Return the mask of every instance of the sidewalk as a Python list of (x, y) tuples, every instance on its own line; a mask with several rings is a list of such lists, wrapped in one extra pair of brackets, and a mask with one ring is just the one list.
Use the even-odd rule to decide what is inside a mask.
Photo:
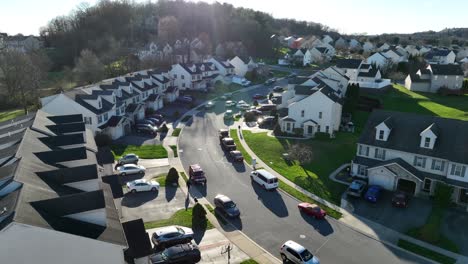
[[(335, 220), (366, 236), (379, 241), (391, 247), (400, 248), (396, 245), (401, 238), (415, 244), (452, 258), (457, 259), (457, 264), (468, 263), (468, 257), (440, 248), (428, 243), (421, 241), (400, 233), (377, 223), (354, 215), (348, 211), (317, 196), (311, 193), (290, 181), (278, 173), (261, 160), (256, 155), (249, 147), (245, 141), (241, 131), (238, 131), (241, 144), (251, 157), (256, 160), (257, 167), (263, 167), (290, 186), (300, 191), (311, 198), (336, 210), (342, 213), (343, 217), (338, 220)], [(333, 172), (331, 176), (337, 173), (348, 164), (343, 164), (342, 166)], [(234, 127), (237, 127), (242, 124), (236, 123)], [(251, 168), (251, 163), (247, 165)], [(411, 254), (415, 254), (409, 251)]]
[[(272, 255), (254, 242), (243, 233), (235, 228), (235, 227), (229, 224), (222, 226), (215, 216), (207, 210), (207, 217), (212, 224), (232, 243), (241, 251), (256, 261), (261, 264), (282, 263), (279, 259)], [(168, 135), (163, 142), (163, 145), (168, 153), (169, 166), (176, 168), (179, 172), (183, 172), (187, 174), (182, 165), (179, 158), (175, 158), (173, 151), (168, 145), (178, 145), (178, 137), (174, 137), (170, 136), (173, 130), (173, 126), (168, 126), (169, 128)], [(180, 176), (179, 181), (180, 189), (187, 195), (188, 191), (185, 180)], [(212, 204), (205, 198), (199, 199), (197, 200), (203, 205)], [(199, 110), (195, 109), (192, 109), (184, 115), (192, 115)], [(175, 122), (176, 126), (183, 129), (183, 125), (179, 122)], [(194, 201), (191, 199), (190, 203), (193, 205)], [(246, 90), (251, 87), (244, 89)]]

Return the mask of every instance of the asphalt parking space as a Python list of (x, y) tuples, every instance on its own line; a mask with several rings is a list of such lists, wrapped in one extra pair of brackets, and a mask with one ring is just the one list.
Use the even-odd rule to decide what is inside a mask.
[(126, 193), (122, 199), (121, 197), (122, 218), (122, 222), (128, 221), (140, 218), (145, 222), (166, 219), (170, 218), (176, 211), (185, 208), (185, 203), (186, 197), (180, 189), (176, 187), (161, 187), (158, 192), (152, 192), (130, 193)]
[(423, 198), (411, 197), (408, 208), (397, 208), (392, 206), (391, 199), (394, 192), (384, 191), (378, 202), (374, 204), (367, 201), (363, 198), (359, 198), (349, 197), (347, 200), (353, 205), (354, 209), (353, 213), (357, 215), (368, 219), (400, 232), (405, 233), (408, 229), (420, 226), (424, 224), (431, 211), (432, 207), (431, 201)]

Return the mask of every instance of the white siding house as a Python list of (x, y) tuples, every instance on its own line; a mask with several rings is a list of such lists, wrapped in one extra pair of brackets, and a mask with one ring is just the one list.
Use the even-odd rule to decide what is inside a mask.
[(248, 66), (242, 59), (237, 56), (236, 55), (233, 59), (229, 60), (229, 63), (234, 66), (234, 71), (235, 75), (239, 76), (244, 77), (248, 70)]

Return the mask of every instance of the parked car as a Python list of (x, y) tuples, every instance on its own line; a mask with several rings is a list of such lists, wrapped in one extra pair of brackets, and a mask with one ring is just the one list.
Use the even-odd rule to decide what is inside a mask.
[(278, 178), (267, 171), (263, 169), (259, 169), (261, 170), (255, 170), (251, 172), (250, 176), (251, 180), (255, 182), (261, 186), (263, 188), (267, 190), (270, 190), (278, 188)]
[(242, 100), (238, 102), (236, 106), (239, 109), (247, 110), (250, 109), (250, 105), (244, 101)]
[(215, 196), (214, 200), (214, 204), (217, 209), (222, 213), (227, 216), (232, 218), (239, 217), (240, 213), (240, 212), (235, 203), (227, 196), (220, 194), (219, 194)]
[(401, 207), (405, 208), (408, 207), (409, 200), (409, 196), (407, 193), (400, 191), (398, 191), (394, 193), (392, 199), (392, 205), (396, 207)]
[(229, 100), (225, 102), (225, 106), (227, 107), (231, 107), (236, 105), (236, 102), (231, 100)]
[(137, 124), (147, 124), (152, 126), (156, 126), (156, 123), (153, 121), (148, 119), (145, 119), (137, 121)]
[(206, 109), (210, 109), (214, 107), (215, 103), (214, 105), (214, 102), (210, 101), (206, 103), (205, 106)]
[(256, 109), (262, 112), (267, 112), (272, 111), (277, 109), (275, 108), (277, 108), (275, 104), (263, 104), (259, 106)]
[(146, 116), (148, 117), (147, 118), (149, 117), (158, 119), (159, 120), (163, 120), (164, 118), (162, 114), (150, 114)]
[(150, 256), (150, 260), (152, 264), (171, 264), (180, 263), (178, 264), (187, 263), (198, 263), (201, 259), (201, 254), (199, 249), (197, 245), (190, 243), (181, 244), (170, 247), (161, 252), (154, 254)]
[(227, 129), (221, 129), (218, 131), (219, 137), (220, 141), (221, 139), (229, 136), (229, 130)]
[(162, 122), (162, 119), (158, 119), (154, 117), (148, 117), (144, 120), (148, 120), (151, 121), (156, 125), (152, 125), (155, 126), (162, 124), (163, 120)]
[(284, 91), (284, 88), (280, 86), (276, 86), (273, 88), (273, 92), (279, 92), (277, 93), (282, 92)]
[(188, 96), (179, 96), (176, 100), (181, 103), (187, 104), (188, 103), (192, 103), (194, 101), (192, 97)]
[(383, 188), (377, 185), (371, 185), (366, 192), (364, 196), (365, 199), (370, 202), (375, 203), (377, 202), (380, 196)]
[(266, 85), (270, 85), (276, 82), (276, 79), (275, 78), (271, 78), (271, 79), (266, 80), (264, 84)]
[(243, 81), (242, 81), (241, 85), (244, 87), (246, 87), (250, 85), (251, 85), (251, 81), (245, 80)]
[(131, 153), (123, 156), (120, 159), (119, 158), (117, 163), (120, 165), (129, 164), (137, 164), (139, 160), (139, 157), (135, 154)]
[(233, 118), (233, 111), (229, 109), (228, 111), (227, 109), (224, 115), (224, 119), (229, 119)]
[(229, 151), (236, 150), (236, 146), (234, 141), (233, 138), (226, 137), (221, 139), (221, 145), (224, 150)]
[(260, 94), (255, 94), (252, 98), (254, 100), (258, 100), (267, 98), (265, 97), (267, 96)]
[(199, 183), (206, 184), (207, 180), (205, 176), (205, 174), (203, 170), (199, 164), (194, 164), (189, 166), (189, 180), (193, 183)]
[(129, 164), (124, 164), (124, 165), (117, 167), (117, 170), (118, 174), (124, 176), (128, 174), (135, 174), (139, 173), (144, 174), (146, 169), (142, 166), (141, 165)]
[(357, 197), (361, 197), (364, 191), (367, 184), (367, 183), (361, 180), (354, 180), (350, 185), (347, 190), (347, 195)]
[(151, 238), (154, 245), (161, 247), (169, 247), (173, 245), (190, 242), (193, 238), (194, 233), (192, 229), (187, 227), (179, 226), (173, 225), (175, 226), (169, 226), (156, 229)]
[(288, 240), (290, 241), (286, 241), (281, 247), (280, 250), (280, 254), (283, 261), (283, 262), (287, 262), (288, 260), (294, 263), (301, 264), (320, 264), (320, 260), (309, 251), (301, 245), (291, 240)]
[(159, 191), (160, 185), (157, 181), (148, 181), (144, 179), (141, 179), (133, 181), (129, 182), (128, 181), (126, 185), (129, 192), (133, 193), (145, 191), (152, 191), (154, 192)]
[(246, 113), (246, 114), (248, 113), (252, 113), (257, 116), (263, 115), (263, 112), (259, 111), (261, 110), (253, 109), (249, 109), (251, 110), (247, 110)]
[(272, 127), (275, 123), (275, 117), (271, 116), (266, 116), (268, 117), (260, 118), (257, 121), (257, 122), (260, 128)]
[(231, 159), (236, 162), (243, 162), (244, 159), (242, 154), (241, 152), (237, 150), (232, 150), (234, 151), (230, 151), (229, 154), (230, 159)]
[(137, 124), (136, 127), (136, 131), (139, 133), (146, 133), (156, 135), (157, 133), (157, 127), (153, 126), (149, 124)]
[(298, 204), (298, 208), (300, 211), (317, 219), (324, 219), (326, 215), (326, 211), (320, 208), (318, 205), (305, 202)]

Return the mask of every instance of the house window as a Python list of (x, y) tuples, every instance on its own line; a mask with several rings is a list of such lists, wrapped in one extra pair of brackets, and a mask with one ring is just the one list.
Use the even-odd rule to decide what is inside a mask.
[(303, 109), (301, 112), (301, 117), (304, 117), (305, 113), (305, 111)]
[(317, 125), (317, 132), (320, 132), (321, 130), (321, 129), (320, 125)]
[(451, 171), (451, 175), (459, 176), (460, 177), (464, 177), (466, 169), (466, 167), (461, 165), (453, 164), (452, 163)]
[(313, 132), (313, 126), (309, 126), (307, 127), (308, 131), (307, 133), (310, 134), (314, 133)]
[(358, 154), (362, 156), (368, 156), (369, 154), (369, 148), (370, 150), (369, 146), (365, 146), (359, 145), (358, 150)]
[(177, 74), (175, 74), (173, 75), (175, 79), (177, 78)]
[(104, 116), (104, 121), (107, 121), (108, 119), (108, 113), (105, 113)]
[(376, 148), (375, 150), (375, 154), (374, 156), (376, 159), (385, 160), (385, 157), (386, 151), (387, 150), (383, 149)]
[(119, 116), (120, 114), (120, 108), (116, 108), (116, 115)]
[(417, 167), (425, 168), (426, 162), (426, 158), (422, 157), (415, 156), (414, 159), (413, 165)]
[(181, 75), (181, 79), (184, 79), (186, 77), (183, 75)]
[(322, 119), (322, 112), (319, 112), (319, 119)]
[(458, 201), (459, 203), (463, 203), (468, 204), (468, 189), (464, 189), (460, 188), (459, 191), (459, 197)]
[(365, 176), (367, 176), (367, 166), (359, 165), (358, 166), (358, 175)]
[(103, 116), (98, 116), (98, 124), (103, 122), (102, 117)]
[(289, 131), (290, 131), (291, 127), (291, 125), (288, 121), (288, 123), (286, 123), (286, 130)]
[(379, 134), (378, 139), (380, 140), (384, 140), (384, 130), (379, 130)]
[(326, 133), (329, 133), (329, 126), (326, 126)]
[(102, 106), (101, 101), (98, 101), (98, 108), (102, 108)]
[(84, 121), (86, 125), (87, 124), (92, 125), (92, 118), (90, 117), (84, 117)]
[(422, 190), (426, 192), (430, 192), (431, 188), (431, 186), (432, 180), (427, 178), (425, 178)]
[(182, 87), (185, 87), (185, 83), (182, 83)]
[(432, 162), (431, 169), (433, 170), (444, 171), (445, 163), (444, 161), (440, 160), (433, 159)]
[(431, 140), (429, 137), (426, 137), (424, 143), (424, 147), (426, 148), (430, 148), (430, 144)]

